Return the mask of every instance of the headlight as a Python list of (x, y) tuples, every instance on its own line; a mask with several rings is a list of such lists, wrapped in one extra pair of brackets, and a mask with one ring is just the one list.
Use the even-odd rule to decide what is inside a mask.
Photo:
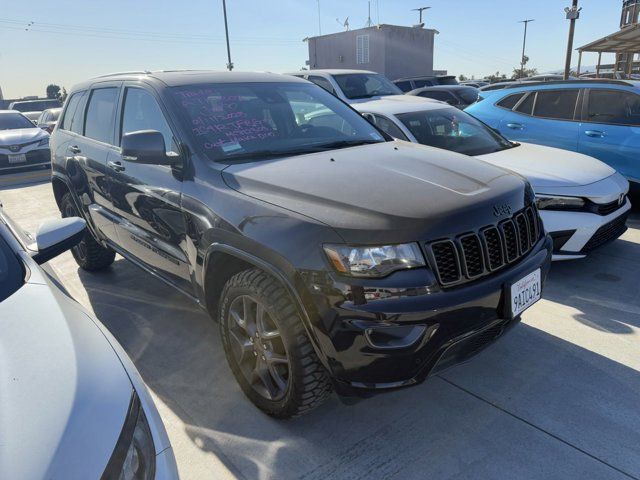
[(48, 136), (39, 141), (38, 146), (38, 147), (49, 146), (49, 138)]
[(343, 245), (325, 245), (324, 249), (333, 267), (340, 273), (356, 277), (364, 277), (377, 278), (386, 276), (395, 271), (426, 266), (424, 258), (418, 245), (414, 243), (408, 244), (364, 247)]
[(563, 196), (551, 197), (537, 195), (536, 200), (536, 204), (539, 210), (573, 210), (582, 208), (586, 205), (584, 199), (577, 197), (561, 197)]
[(117, 444), (107, 466), (102, 478), (112, 480), (152, 480), (155, 475), (155, 449), (146, 417), (137, 396), (134, 392), (126, 419)]

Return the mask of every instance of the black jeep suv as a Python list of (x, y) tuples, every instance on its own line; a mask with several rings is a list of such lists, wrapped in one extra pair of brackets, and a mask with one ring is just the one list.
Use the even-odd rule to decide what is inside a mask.
[(72, 252), (81, 268), (93, 271), (109, 267), (116, 252), (187, 295), (219, 321), (223, 346), (230, 366), (244, 392), (263, 411), (280, 418), (295, 416), (321, 403), (334, 389), (344, 397), (366, 396), (372, 392), (417, 384), (437, 369), (466, 358), (504, 333), (539, 296), (550, 263), (551, 247), (536, 210), (532, 190), (521, 177), (468, 157), (432, 148), (390, 140), (339, 99), (305, 80), (271, 74), (192, 72), (144, 72), (101, 77), (74, 87), (51, 139), (53, 192), (63, 216), (79, 215), (86, 219), (90, 232)]

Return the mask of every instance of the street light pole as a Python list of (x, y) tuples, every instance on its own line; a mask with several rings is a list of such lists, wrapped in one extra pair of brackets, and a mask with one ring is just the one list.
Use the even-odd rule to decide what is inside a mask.
[(226, 39), (227, 53), (228, 57), (227, 70), (232, 71), (234, 66), (231, 60), (230, 46), (229, 37), (227, 17), (226, 6), (226, 0), (222, 0), (223, 6), (224, 19)]
[(570, 76), (571, 62), (576, 21), (579, 17), (581, 9), (578, 8), (578, 0), (572, 0), (572, 7), (565, 8), (566, 18), (570, 20), (570, 25), (568, 41), (567, 48), (565, 68), (564, 73), (564, 80), (568, 80), (569, 76)]
[(521, 62), (521, 75), (520, 79), (524, 77), (524, 69), (526, 61), (525, 58), (526, 41), (527, 35), (527, 31), (528, 23), (535, 21), (535, 19), (526, 19), (528, 20), (523, 20), (517, 23), (524, 23), (524, 31), (523, 44)]

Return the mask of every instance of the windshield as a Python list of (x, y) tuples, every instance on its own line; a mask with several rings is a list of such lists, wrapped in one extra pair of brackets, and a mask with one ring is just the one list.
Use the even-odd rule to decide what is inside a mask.
[(407, 127), (419, 143), (472, 156), (488, 154), (510, 148), (515, 145), (470, 115), (455, 108), (446, 108), (434, 110), (408, 113), (395, 115)]
[(472, 104), (478, 101), (479, 92), (476, 88), (471, 87), (467, 88), (459, 89), (456, 93), (461, 97), (464, 102), (468, 104)]
[(57, 100), (44, 100), (40, 101), (15, 102), (10, 108), (10, 109), (22, 112), (42, 111), (46, 109), (51, 108), (61, 107), (61, 102)]
[(173, 95), (188, 124), (197, 145), (212, 161), (221, 161), (245, 159), (257, 160), (275, 156), (292, 155), (385, 141), (384, 137), (363, 118), (334, 96), (317, 86), (310, 84), (288, 83), (232, 83), (228, 84), (202, 84), (172, 88)]
[(29, 128), (35, 128), (34, 124), (28, 119), (24, 116), (18, 113), (0, 113), (0, 130), (7, 130)]
[(22, 286), (24, 279), (24, 272), (22, 267), (14, 252), (9, 247), (2, 237), (0, 235), (0, 302), (8, 297)]
[(359, 73), (355, 74), (345, 74), (333, 75), (333, 77), (338, 84), (340, 88), (348, 99), (358, 99), (369, 98), (377, 96), (398, 95), (404, 94), (401, 90), (384, 76), (379, 74), (367, 73)]

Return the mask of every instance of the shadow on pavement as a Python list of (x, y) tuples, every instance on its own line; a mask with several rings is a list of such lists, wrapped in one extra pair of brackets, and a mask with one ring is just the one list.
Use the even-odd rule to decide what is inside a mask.
[[(215, 454), (235, 476), (247, 478), (361, 479), (418, 478), (625, 478), (622, 473), (602, 462), (609, 462), (631, 475), (640, 476), (640, 418), (638, 411), (640, 372), (523, 323), (511, 333), (467, 364), (449, 370), (419, 386), (378, 396), (348, 408), (334, 398), (316, 411), (293, 421), (276, 421), (262, 414), (244, 397), (227, 366), (215, 322), (188, 299), (121, 258), (106, 272), (95, 274), (78, 272), (97, 316), (124, 346), (152, 390), (180, 417), (190, 438), (200, 449)], [(544, 296), (590, 313), (580, 320), (608, 332), (630, 334), (629, 327), (623, 329), (623, 320), (640, 323), (638, 312), (623, 314), (604, 303), (618, 300), (599, 293), (598, 284), (617, 282), (624, 288), (639, 288), (621, 274), (630, 267), (625, 259), (608, 260), (617, 249), (633, 249), (625, 253), (637, 256), (638, 245), (620, 241), (604, 255), (588, 262), (555, 267)]]

